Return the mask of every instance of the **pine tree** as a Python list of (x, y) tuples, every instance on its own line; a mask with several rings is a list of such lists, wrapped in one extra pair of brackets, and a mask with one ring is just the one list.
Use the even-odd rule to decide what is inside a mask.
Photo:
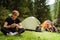
[(46, 5), (46, 0), (36, 0), (36, 4), (37, 8), (36, 6), (37, 11), (36, 14), (38, 19), (42, 22), (45, 20), (49, 19), (50, 21), (51, 17), (50, 16), (49, 5)]

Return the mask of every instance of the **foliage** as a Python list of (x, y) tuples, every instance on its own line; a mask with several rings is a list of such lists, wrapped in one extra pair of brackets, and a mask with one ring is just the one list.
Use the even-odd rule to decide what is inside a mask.
[(60, 1), (58, 0), (57, 1), (54, 5), (54, 9), (53, 12), (55, 12), (51, 14), (55, 14), (53, 16), (53, 20), (54, 24), (58, 26), (59, 28), (60, 24), (60, 15), (59, 17), (60, 13), (60, 9), (58, 8), (60, 8), (59, 4), (60, 6)]
[(9, 16), (7, 15), (11, 12), (8, 10), (4, 8), (6, 7), (1, 6), (0, 9), (0, 25), (3, 25), (4, 20)]
[(51, 21), (50, 13), (49, 9), (50, 11), (49, 6), (50, 5), (46, 5), (46, 0), (39, 0), (41, 1), (37, 0), (36, 3), (36, 7), (37, 5), (36, 10), (37, 8), (37, 12), (36, 15), (37, 13), (37, 18), (42, 22), (48, 19), (50, 19)]
[[(59, 13), (58, 14), (59, 8), (58, 7), (58, 3), (53, 4), (55, 5), (54, 8), (55, 8), (51, 13), (53, 14), (50, 14), (50, 10), (49, 5), (46, 5), (46, 0), (33, 0), (35, 1), (29, 0), (0, 0), (0, 7), (2, 6), (4, 8), (0, 8), (1, 12), (4, 13), (2, 12), (5, 11), (6, 12), (5, 10), (9, 11), (6, 13), (8, 13), (9, 15), (10, 11), (14, 10), (18, 10), (20, 12), (20, 16), (19, 16), (23, 21), (26, 17), (33, 16), (39, 19), (40, 21), (41, 22), (42, 22), (48, 19), (53, 21), (56, 17), (57, 19), (57, 17)], [(2, 15), (1, 13), (0, 14)], [(53, 15), (53, 16), (52, 17), (52, 15)], [(3, 11), (2, 11), (2, 10), (3, 10)]]

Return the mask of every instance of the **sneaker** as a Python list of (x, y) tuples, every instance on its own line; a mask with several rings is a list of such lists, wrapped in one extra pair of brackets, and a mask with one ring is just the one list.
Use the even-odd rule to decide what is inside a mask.
[(11, 35), (16, 35), (18, 33), (16, 32), (12, 33), (11, 31), (10, 34)]

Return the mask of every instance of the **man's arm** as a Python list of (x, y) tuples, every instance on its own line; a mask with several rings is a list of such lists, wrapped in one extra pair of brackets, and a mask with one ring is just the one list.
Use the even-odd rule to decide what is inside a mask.
[(19, 27), (22, 28), (22, 23), (19, 23)]
[(22, 23), (18, 23), (20, 24), (14, 24), (18, 27), (16, 28), (22, 28)]
[(4, 27), (9, 28), (12, 26), (8, 25), (8, 22), (5, 22), (4, 25)]
[(8, 25), (8, 22), (5, 22), (4, 25), (4, 27), (9, 28), (13, 28), (17, 25), (12, 24), (10, 25)]

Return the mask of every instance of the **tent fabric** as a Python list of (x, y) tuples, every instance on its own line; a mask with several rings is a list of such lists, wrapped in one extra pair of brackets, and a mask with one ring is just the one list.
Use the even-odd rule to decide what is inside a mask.
[(39, 24), (40, 26), (40, 22), (37, 18), (33, 17), (29, 17), (27, 18), (23, 21), (22, 22), (22, 26), (26, 29), (36, 30), (36, 28)]
[(43, 29), (54, 26), (54, 24), (49, 20), (45, 20), (41, 25)]

